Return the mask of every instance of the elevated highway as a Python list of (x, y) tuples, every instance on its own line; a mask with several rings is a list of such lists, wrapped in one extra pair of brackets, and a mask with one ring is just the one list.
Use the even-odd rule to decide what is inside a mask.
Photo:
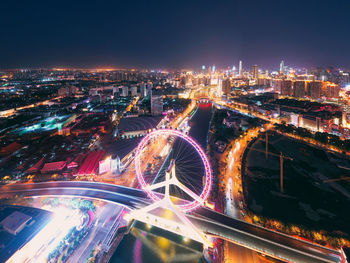
[[(187, 216), (200, 230), (208, 234), (268, 255), (287, 262), (308, 262), (306, 263), (327, 262), (332, 263), (341, 261), (339, 251), (334, 250), (304, 241), (239, 220), (227, 216), (205, 208), (201, 208), (194, 213)], [(90, 182), (63, 182), (50, 182), (31, 184), (16, 184), (0, 186), (0, 198), (13, 197), (17, 195), (26, 197), (45, 196), (72, 196), (98, 199), (115, 203), (133, 209), (143, 207), (151, 203), (144, 191), (138, 189), (109, 184)]]

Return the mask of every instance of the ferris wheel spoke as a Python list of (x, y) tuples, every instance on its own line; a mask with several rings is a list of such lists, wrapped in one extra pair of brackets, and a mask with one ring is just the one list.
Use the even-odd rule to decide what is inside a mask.
[[(164, 192), (166, 197), (171, 195), (180, 199), (168, 199), (176, 206), (186, 212), (190, 211), (203, 204), (208, 197), (211, 184), (211, 170), (209, 166), (209, 162), (202, 148), (191, 138), (187, 135), (177, 130), (164, 129), (153, 131), (144, 137), (137, 148), (135, 162), (136, 174), (142, 188), (149, 193), (149, 197), (158, 202), (154, 194)], [(146, 164), (141, 165), (142, 162), (146, 162), (149, 158), (144, 158), (152, 152), (146, 148), (152, 149), (151, 145), (158, 142), (161, 139), (166, 140), (166, 144), (172, 146), (171, 150), (166, 152), (167, 156), (163, 154), (163, 163), (156, 173), (152, 173), (143, 174), (142, 170)], [(163, 150), (163, 146), (160, 146), (159, 152)], [(168, 170), (167, 168), (169, 160), (171, 160)], [(158, 167), (159, 160), (154, 167)]]
[(155, 184), (150, 185), (149, 183), (145, 188), (145, 190), (153, 190), (161, 188), (166, 186), (167, 184), (167, 182), (165, 181), (160, 182)]
[(205, 202), (204, 201), (201, 197), (196, 194), (191, 190), (179, 181), (177, 180), (176, 186), (182, 190), (183, 192), (187, 194), (195, 200), (201, 204)]

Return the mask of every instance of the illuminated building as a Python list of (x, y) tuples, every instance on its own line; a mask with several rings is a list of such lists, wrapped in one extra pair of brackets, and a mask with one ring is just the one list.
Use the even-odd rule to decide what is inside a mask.
[(61, 96), (73, 96), (77, 93), (78, 89), (77, 87), (73, 86), (68, 86), (66, 87), (62, 87), (58, 89), (58, 95)]
[(208, 85), (218, 85), (218, 79), (216, 78), (210, 78), (210, 83), (209, 81), (210, 84)]
[(257, 85), (271, 86), (271, 79), (269, 78), (264, 77), (264, 78), (259, 77), (257, 80)]
[(217, 88), (216, 95), (219, 97), (223, 96), (222, 95), (222, 79), (218, 79)]
[(292, 85), (292, 81), (290, 80), (283, 80), (281, 83), (281, 95), (288, 96), (292, 96), (293, 94)]
[(121, 170), (121, 162), (119, 156), (113, 159), (110, 156), (106, 158), (106, 159), (99, 162), (99, 174), (102, 174), (107, 172), (111, 172), (114, 174), (119, 174)]
[(121, 97), (122, 96), (123, 97), (127, 97), (129, 92), (129, 88), (127, 86), (123, 86), (122, 89)]
[(230, 79), (224, 79), (222, 82), (222, 90), (223, 94), (229, 96), (231, 93), (231, 83)]
[(272, 79), (271, 84), (272, 87), (274, 92), (279, 93), (281, 93), (281, 86), (282, 80), (278, 79)]
[(241, 77), (243, 73), (242, 70), (242, 62), (240, 59), (239, 64), (239, 71), (238, 75)]
[(284, 61), (282, 60), (280, 64), (280, 74), (284, 74)]
[(231, 72), (232, 70), (232, 77), (236, 76), (235, 75), (236, 68), (237, 67), (233, 66)]
[(66, 162), (64, 161), (61, 161), (57, 162), (45, 163), (41, 171), (42, 174), (51, 172), (55, 172), (62, 171), (66, 166)]
[(331, 83), (326, 83), (326, 92), (325, 94), (327, 98), (339, 98), (339, 95), (340, 89), (339, 85)]
[(153, 84), (152, 83), (148, 83), (146, 84), (147, 88), (147, 95), (151, 100), (152, 96), (152, 92)]
[(342, 113), (342, 125), (343, 127), (347, 127), (347, 114), (344, 110)]
[(304, 115), (300, 117), (299, 122), (299, 127), (301, 127), (309, 129), (313, 131), (323, 131), (321, 124), (321, 119), (320, 117), (308, 116), (304, 116)]
[(306, 96), (306, 82), (304, 81), (295, 81), (294, 84), (294, 97), (302, 98), (302, 97)]
[(131, 86), (131, 96), (137, 96), (137, 86)]
[(253, 67), (253, 79), (258, 79), (259, 75), (258, 67), (259, 66), (255, 65)]
[(141, 97), (146, 97), (147, 95), (147, 85), (144, 83), (143, 82), (140, 86), (140, 93)]
[(157, 116), (162, 115), (163, 111), (163, 97), (161, 96), (152, 96), (151, 99), (151, 112), (152, 116)]
[(313, 99), (319, 99), (321, 97), (322, 91), (322, 82), (318, 81), (311, 81), (313, 82), (308, 82), (307, 86), (308, 96), (309, 96)]

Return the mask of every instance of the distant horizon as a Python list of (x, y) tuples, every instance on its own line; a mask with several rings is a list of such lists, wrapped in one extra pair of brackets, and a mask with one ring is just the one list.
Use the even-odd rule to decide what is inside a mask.
[[(87, 67), (79, 66), (32, 66), (10, 67), (0, 67), (0, 70), (6, 70), (4, 71), (15, 70), (38, 70), (42, 69), (47, 70), (91, 70), (107, 71), (128, 70), (150, 70), (159, 71), (163, 70), (172, 71), (201, 71), (203, 65), (206, 66), (206, 69), (211, 66), (215, 66), (216, 68), (221, 70), (227, 68), (231, 68), (235, 65), (237, 72), (239, 61), (235, 64), (221, 66), (217, 64), (203, 64), (199, 66), (191, 67), (178, 67), (174, 66), (154, 67), (150, 66), (148, 67), (144, 66), (140, 67), (130, 66), (86, 66)], [(335, 66), (331, 65), (327, 66), (316, 66), (318, 65), (310, 66), (298, 66), (290, 65), (285, 61), (285, 66), (294, 69), (319, 69), (317, 68), (326, 69), (330, 69), (332, 68), (346, 71), (350, 71), (350, 67)], [(279, 70), (279, 64), (281, 61), (274, 67), (270, 66), (266, 67), (258, 64), (254, 64), (248, 66), (244, 66), (244, 60), (242, 60), (244, 70), (249, 70), (255, 65), (257, 65), (260, 69), (272, 71)]]

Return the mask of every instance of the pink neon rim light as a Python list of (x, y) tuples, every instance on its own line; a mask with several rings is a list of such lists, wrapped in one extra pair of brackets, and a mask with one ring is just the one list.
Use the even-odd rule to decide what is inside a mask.
[[(141, 164), (140, 160), (142, 151), (151, 139), (157, 136), (163, 135), (176, 136), (181, 138), (188, 142), (191, 146), (195, 148), (201, 159), (204, 165), (205, 171), (205, 184), (203, 188), (202, 192), (199, 196), (201, 200), (206, 201), (210, 193), (212, 185), (212, 172), (210, 164), (208, 159), (202, 148), (189, 136), (177, 130), (167, 129), (160, 129), (151, 132), (144, 137), (139, 144), (136, 150), (135, 163), (135, 167), (137, 178), (143, 190), (147, 189), (147, 183), (145, 182), (143, 174), (141, 170)], [(184, 212), (190, 212), (197, 208), (201, 206), (202, 204), (195, 200), (191, 201), (191, 202), (179, 205), (176, 205)], [(159, 197), (149, 190), (146, 190), (148, 195), (151, 199), (155, 201), (159, 201)]]

